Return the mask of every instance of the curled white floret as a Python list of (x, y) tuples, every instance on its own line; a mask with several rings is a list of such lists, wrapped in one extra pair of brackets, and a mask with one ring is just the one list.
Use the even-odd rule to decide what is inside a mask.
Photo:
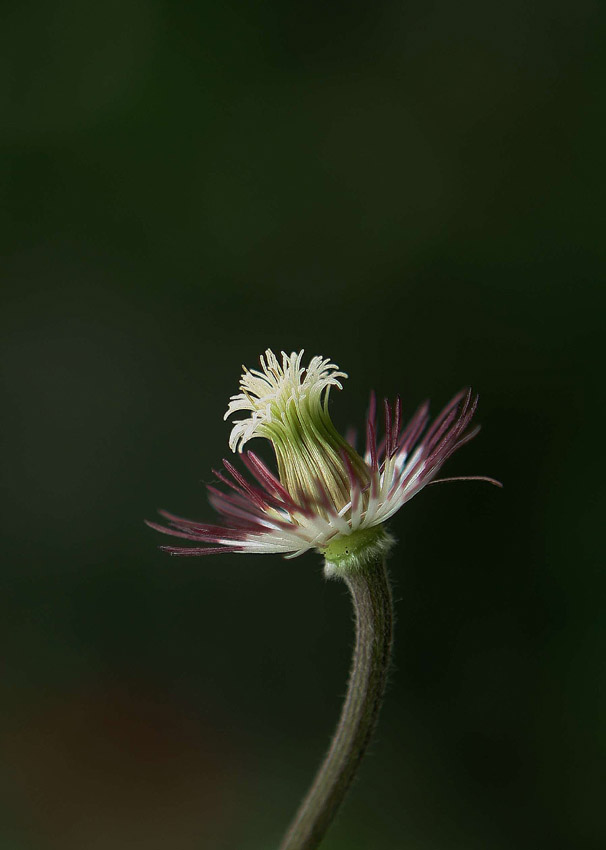
[(304, 351), (294, 352), (289, 355), (281, 351), (282, 363), (269, 348), (260, 358), (261, 370), (245, 368), (240, 381), (240, 392), (231, 397), (225, 419), (239, 411), (250, 411), (251, 415), (234, 422), (229, 441), (231, 450), (241, 452), (245, 443), (256, 436), (271, 437), (271, 427), (288, 427), (293, 404), (296, 408), (307, 407), (307, 413), (312, 415), (327, 403), (330, 386), (342, 389), (340, 378), (349, 377), (327, 358), (315, 355), (305, 368), (301, 364)]

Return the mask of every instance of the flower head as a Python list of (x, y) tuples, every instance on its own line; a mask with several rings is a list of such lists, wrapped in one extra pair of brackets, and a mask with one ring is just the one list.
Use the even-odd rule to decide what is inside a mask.
[[(181, 518), (160, 510), (168, 525), (147, 524), (163, 533), (198, 543), (195, 547), (167, 546), (161, 548), (176, 555), (203, 555), (224, 552), (281, 553), (291, 559), (313, 548), (324, 554), (328, 573), (342, 566), (351, 568), (388, 549), (392, 541), (382, 525), (434, 478), (446, 459), (479, 431), (469, 428), (478, 401), (469, 390), (457, 394), (431, 424), (427, 402), (420, 406), (406, 425), (402, 425), (402, 408), (399, 396), (392, 405), (385, 399), (383, 437), (378, 437), (374, 394), (367, 415), (365, 452), (359, 455), (352, 440), (343, 439), (332, 423), (328, 409), (330, 387), (341, 389), (345, 374), (327, 359), (314, 356), (306, 367), (302, 366), (303, 351), (278, 358), (268, 349), (260, 359), (261, 370), (243, 370), (239, 394), (232, 396), (225, 418), (243, 410), (248, 416), (233, 423), (229, 444), (233, 452), (237, 452), (251, 477), (245, 477), (228, 459), (223, 461), (225, 471), (212, 471), (228, 492), (209, 485), (209, 500), (223, 520), (218, 526)], [(269, 440), (274, 448), (278, 471), (277, 477), (252, 451), (242, 451), (247, 442), (258, 436)]]

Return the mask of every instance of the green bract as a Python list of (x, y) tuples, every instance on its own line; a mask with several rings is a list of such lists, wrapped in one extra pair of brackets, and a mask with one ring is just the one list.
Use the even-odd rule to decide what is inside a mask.
[(382, 526), (356, 530), (348, 535), (338, 537), (329, 543), (324, 551), (325, 563), (325, 574), (329, 577), (335, 577), (343, 573), (364, 570), (369, 564), (377, 562), (377, 557), (385, 554), (393, 544), (393, 539)]

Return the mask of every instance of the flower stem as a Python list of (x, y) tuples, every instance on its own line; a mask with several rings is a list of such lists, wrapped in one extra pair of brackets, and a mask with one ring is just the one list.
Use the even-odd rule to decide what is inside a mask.
[(376, 561), (355, 569), (344, 571), (343, 577), (350, 590), (355, 611), (356, 639), (347, 693), (337, 728), (328, 751), (311, 787), (282, 842), (279, 850), (314, 850), (318, 847), (344, 799), (357, 771), (372, 736), (382, 701), (391, 654), (393, 614), (391, 590), (383, 556)]

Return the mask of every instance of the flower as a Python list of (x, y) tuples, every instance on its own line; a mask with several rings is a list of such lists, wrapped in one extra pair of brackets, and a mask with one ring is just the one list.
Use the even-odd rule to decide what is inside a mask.
[[(398, 396), (393, 404), (384, 401), (384, 436), (378, 439), (375, 397), (372, 393), (366, 424), (366, 446), (363, 456), (356, 451), (354, 437), (346, 441), (334, 427), (328, 409), (330, 388), (340, 388), (347, 375), (328, 359), (314, 356), (306, 367), (302, 366), (303, 351), (288, 355), (283, 352), (281, 362), (270, 349), (260, 359), (260, 370), (243, 370), (239, 394), (232, 396), (225, 418), (241, 411), (249, 415), (233, 422), (229, 445), (239, 456), (253, 480), (247, 479), (228, 459), (223, 461), (225, 472), (212, 470), (217, 479), (228, 488), (228, 493), (209, 484), (209, 501), (222, 518), (222, 525), (201, 523), (159, 511), (169, 525), (147, 524), (162, 533), (197, 543), (195, 547), (161, 546), (171, 554), (190, 556), (225, 552), (280, 553), (290, 559), (314, 548), (325, 556), (327, 575), (341, 567), (353, 568), (388, 550), (393, 541), (383, 524), (432, 480), (448, 457), (477, 434), (479, 428), (468, 429), (478, 403), (470, 389), (457, 394), (431, 424), (427, 402), (420, 406), (406, 425), (402, 425), (402, 404)], [(278, 469), (277, 476), (252, 452), (243, 447), (257, 436), (272, 442)]]

